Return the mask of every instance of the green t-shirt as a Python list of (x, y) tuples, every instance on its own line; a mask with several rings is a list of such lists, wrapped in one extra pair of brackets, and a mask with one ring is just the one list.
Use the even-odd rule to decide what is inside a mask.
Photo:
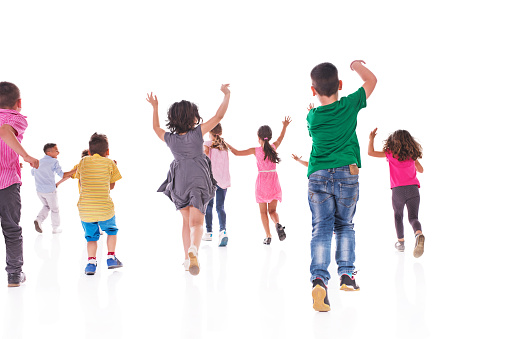
[(308, 172), (308, 176), (318, 170), (334, 168), (340, 167), (352, 164), (356, 164), (361, 168), (360, 149), (356, 133), (357, 119), (358, 112), (366, 106), (366, 94), (362, 86), (357, 91), (331, 104), (314, 108), (310, 110), (307, 116), (307, 126), (313, 142), (309, 161)]

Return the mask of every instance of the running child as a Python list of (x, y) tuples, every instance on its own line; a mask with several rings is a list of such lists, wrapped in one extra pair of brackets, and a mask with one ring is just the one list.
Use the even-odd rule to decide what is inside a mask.
[(175, 205), (176, 209), (181, 212), (183, 221), (182, 234), (183, 245), (185, 256), (184, 267), (193, 275), (199, 274), (200, 269), (198, 257), (198, 252), (203, 232), (203, 222), (208, 202), (215, 196), (216, 182), (212, 175), (211, 160), (204, 154), (203, 145), (203, 136), (215, 127), (223, 118), (229, 105), (230, 95), (229, 84), (222, 84), (221, 90), (224, 94), (224, 98), (215, 115), (203, 124), (196, 105), (188, 101), (183, 100), (172, 104), (167, 113), (167, 122), (168, 133), (160, 127), (158, 112), (158, 98), (151, 93), (145, 98), (153, 106), (153, 129), (157, 136), (166, 143), (174, 156), (174, 160), (171, 164), (166, 181), (160, 187), (158, 191), (166, 194)]
[(409, 221), (412, 226), (415, 236), (415, 244), (413, 252), (414, 257), (418, 258), (423, 254), (425, 237), (422, 233), (421, 225), (418, 219), (420, 197), (419, 190), (420, 184), (417, 178), (416, 172), (423, 173), (423, 168), (418, 159), (422, 158), (422, 147), (411, 135), (407, 130), (398, 130), (391, 134), (384, 143), (383, 151), (374, 151), (374, 140), (377, 134), (377, 127), (370, 134), (369, 138), (368, 155), (375, 157), (386, 158), (389, 164), (390, 174), (390, 181), (392, 192), (392, 204), (394, 211), (395, 226), (398, 240), (395, 244), (395, 248), (402, 253), (405, 249), (403, 218), (404, 206), (407, 207)]
[(22, 271), (23, 261), (23, 243), (22, 228), (19, 224), (21, 213), (21, 199), (20, 195), (21, 177), (20, 156), (34, 168), (38, 168), (39, 160), (32, 157), (27, 153), (21, 144), (25, 131), (28, 125), (26, 117), (20, 114), (22, 106), (19, 88), (14, 84), (7, 82), (0, 82), (0, 219), (2, 231), (5, 239), (6, 259), (6, 269), (8, 276), (8, 287), (17, 287), (27, 279)]
[[(219, 246), (222, 247), (227, 246), (228, 238), (226, 231), (226, 214), (224, 206), (225, 199), (228, 187), (230, 187), (230, 180), (228, 148), (222, 136), (222, 127), (219, 122), (209, 133), (210, 140), (204, 142), (204, 151), (211, 161), (212, 171), (213, 176), (217, 183), (217, 189), (215, 194), (216, 198), (216, 209), (218, 216), (220, 229), (219, 230)], [(203, 240), (208, 241), (212, 241), (212, 230), (213, 214), (214, 198), (212, 198), (207, 205), (205, 218), (206, 228), (207, 232), (203, 235)]]
[(277, 140), (272, 144), (269, 143), (272, 138), (272, 131), (270, 127), (266, 125), (260, 127), (257, 132), (258, 141), (261, 146), (239, 151), (228, 144), (229, 148), (234, 155), (239, 156), (255, 155), (257, 161), (258, 173), (255, 188), (256, 201), (259, 205), (260, 213), (262, 222), (266, 235), (263, 244), (270, 245), (272, 236), (270, 231), (268, 214), (274, 223), (280, 242), (286, 238), (285, 228), (279, 222), (279, 216), (276, 210), (278, 201), (282, 202), (282, 193), (275, 165), (281, 161), (276, 151), (280, 145), (285, 135), (287, 127), (291, 121), (291, 117), (285, 117), (281, 133)]
[(358, 90), (348, 96), (339, 98), (339, 92), (342, 88), (342, 82), (338, 77), (337, 67), (330, 63), (321, 63), (311, 70), (312, 92), (320, 101), (321, 106), (309, 109), (306, 119), (309, 133), (312, 139), (312, 146), (308, 166), (308, 199), (312, 217), (311, 261), (310, 270), (312, 284), (313, 308), (317, 311), (330, 311), (330, 305), (327, 293), (327, 286), (330, 276), (328, 269), (331, 259), (331, 242), (334, 232), (336, 243), (335, 258), (338, 268), (341, 290), (354, 291), (360, 290), (355, 278), (355, 233), (353, 220), (359, 195), (358, 173), (361, 167), (360, 150), (356, 133), (357, 119), (360, 110), (366, 106), (367, 100), (375, 88), (377, 80), (373, 73), (362, 65), (363, 61), (355, 60), (350, 65), (351, 70), (356, 71), (364, 83)]
[(86, 156), (82, 158), (77, 167), (76, 176), (79, 182), (81, 188), (78, 206), (82, 226), (85, 232), (85, 238), (87, 242), (88, 262), (85, 268), (85, 275), (94, 275), (96, 272), (97, 262), (96, 258), (97, 246), (101, 229), (107, 233), (107, 246), (108, 250), (107, 259), (108, 270), (123, 267), (122, 262), (117, 258), (115, 253), (117, 241), (117, 237), (118, 229), (116, 223), (116, 219), (114, 205), (109, 192), (115, 187), (116, 182), (122, 178), (115, 162), (107, 157), (109, 154), (109, 143), (106, 135), (94, 133), (91, 137), (89, 143), (89, 148), (90, 156)]
[(57, 190), (57, 186), (55, 182), (55, 174), (59, 175), (62, 179), (67, 179), (77, 171), (74, 169), (64, 173), (57, 159), (59, 153), (58, 146), (53, 143), (47, 143), (43, 148), (45, 156), (39, 160), (39, 168), (30, 170), (33, 177), (34, 175), (37, 194), (43, 204), (42, 208), (34, 221), (36, 231), (42, 233), (43, 231), (41, 227), (43, 222), (48, 216), (51, 211), (52, 231), (53, 234), (61, 233), (60, 222), (59, 208)]

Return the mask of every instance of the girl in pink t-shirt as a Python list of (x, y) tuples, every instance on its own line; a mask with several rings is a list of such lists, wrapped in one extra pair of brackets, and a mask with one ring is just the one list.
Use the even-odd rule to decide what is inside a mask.
[(417, 258), (423, 254), (425, 237), (422, 233), (421, 225), (418, 219), (418, 214), (420, 199), (419, 189), (420, 184), (416, 176), (416, 172), (423, 173), (423, 168), (418, 160), (422, 157), (422, 149), (420, 144), (416, 142), (409, 132), (405, 130), (398, 130), (391, 134), (384, 143), (383, 151), (374, 151), (374, 140), (377, 133), (377, 127), (370, 133), (370, 137), (368, 152), (369, 156), (386, 158), (389, 164), (390, 174), (390, 180), (392, 192), (392, 205), (394, 210), (395, 224), (398, 241), (394, 244), (397, 250), (403, 252), (405, 248), (404, 241), (403, 216), (404, 206), (407, 206), (409, 221), (413, 228), (416, 239), (413, 255)]
[(203, 240), (208, 241), (212, 241), (213, 204), (215, 199), (216, 210), (218, 215), (220, 229), (219, 230), (219, 247), (227, 246), (228, 238), (226, 231), (226, 214), (224, 205), (227, 189), (231, 184), (230, 179), (229, 166), (228, 147), (222, 137), (222, 128), (220, 123), (209, 132), (209, 140), (204, 142), (204, 153), (210, 158), (212, 170), (212, 174), (217, 183), (217, 188), (215, 196), (216, 199), (212, 198), (207, 205), (205, 217), (206, 228), (206, 232), (203, 236)]
[(285, 135), (287, 127), (291, 121), (291, 117), (285, 117), (283, 124), (283, 128), (279, 137), (273, 144), (269, 144), (272, 137), (272, 132), (270, 127), (266, 125), (260, 127), (257, 133), (258, 141), (261, 146), (247, 149), (240, 152), (228, 144), (229, 148), (233, 154), (238, 156), (255, 155), (257, 161), (258, 175), (255, 187), (256, 201), (259, 205), (261, 218), (266, 235), (263, 243), (267, 245), (271, 244), (271, 236), (268, 214), (275, 224), (276, 229), (280, 242), (286, 238), (285, 229), (279, 222), (279, 217), (276, 211), (277, 201), (281, 202), (282, 198), (282, 194), (277, 172), (276, 171), (276, 164), (280, 162), (276, 149), (279, 147)]

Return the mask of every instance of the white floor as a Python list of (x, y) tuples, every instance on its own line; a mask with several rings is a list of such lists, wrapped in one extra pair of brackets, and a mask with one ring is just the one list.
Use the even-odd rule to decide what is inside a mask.
[[(2, 338), (126, 338), (152, 337), (189, 338), (295, 338), (331, 336), (341, 338), (430, 338), (486, 336), (498, 337), (506, 313), (495, 311), (498, 305), (505, 305), (508, 298), (501, 279), (507, 269), (500, 261), (503, 236), (484, 241), (481, 233), (472, 232), (478, 227), (487, 228), (491, 224), (488, 217), (478, 226), (473, 215), (469, 216), (455, 206), (450, 206), (451, 214), (436, 206), (439, 196), (422, 189), (421, 221), (427, 238), (425, 253), (420, 259), (414, 259), (411, 250), (398, 254), (393, 247), (395, 239), (391, 216), (389, 190), (375, 191), (362, 189), (356, 219), (358, 280), (362, 291), (347, 293), (339, 290), (335, 264), (331, 265), (332, 278), (329, 285), (329, 296), (332, 309), (328, 314), (313, 311), (308, 268), (309, 264), (310, 216), (305, 197), (298, 196), (306, 186), (304, 179), (287, 189), (288, 203), (282, 203), (279, 209), (281, 221), (286, 227), (288, 237), (283, 243), (275, 239), (271, 246), (265, 246), (256, 204), (238, 204), (246, 196), (241, 188), (229, 191), (227, 197), (229, 246), (220, 249), (215, 241), (202, 243), (200, 251), (201, 273), (194, 277), (183, 271), (180, 232), (180, 218), (167, 198), (152, 191), (137, 192), (150, 198), (136, 203), (118, 183), (119, 191), (113, 192), (120, 231), (117, 252), (126, 267), (109, 271), (105, 264), (105, 240), (100, 240), (98, 274), (87, 277), (83, 272), (86, 260), (85, 243), (75, 205), (77, 195), (75, 182), (62, 186), (59, 192), (64, 233), (52, 236), (48, 220), (41, 236), (31, 226), (40, 205), (28, 182), (22, 193), (26, 283), (20, 288), (0, 288), (0, 325)], [(366, 173), (363, 179), (368, 188), (370, 178)]]

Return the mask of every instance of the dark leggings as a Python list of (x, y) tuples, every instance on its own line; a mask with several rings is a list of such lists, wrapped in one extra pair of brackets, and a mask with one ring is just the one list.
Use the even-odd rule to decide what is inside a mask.
[(409, 186), (404, 186), (394, 187), (392, 190), (392, 204), (394, 211), (395, 226), (398, 239), (403, 239), (404, 237), (403, 217), (404, 211), (404, 206), (407, 206), (409, 221), (413, 228), (414, 232), (421, 231), (421, 225), (418, 219), (418, 215), (420, 198), (418, 185), (411, 185)]

